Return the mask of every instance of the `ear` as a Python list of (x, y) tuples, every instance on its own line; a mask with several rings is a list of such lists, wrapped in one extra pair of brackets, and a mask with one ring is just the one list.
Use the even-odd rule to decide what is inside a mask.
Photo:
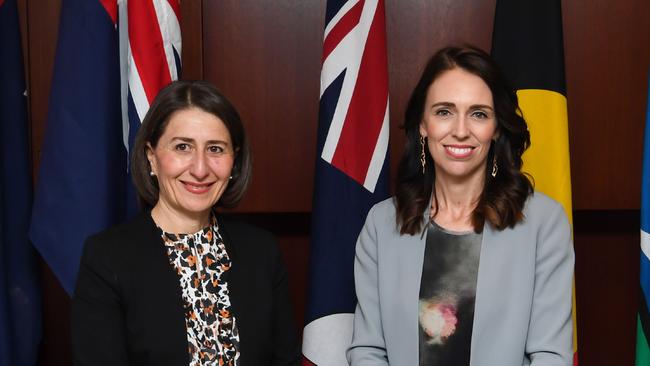
[(420, 136), (425, 137), (425, 138), (429, 136), (427, 136), (427, 131), (426, 131), (424, 122), (420, 122), (419, 127)]
[(147, 158), (149, 162), (151, 170), (154, 174), (157, 174), (157, 168), (155, 156), (153, 149), (150, 143), (148, 141), (145, 148), (146, 152)]
[(497, 127), (493, 136), (492, 140), (496, 142), (500, 136), (500, 129), (501, 128)]

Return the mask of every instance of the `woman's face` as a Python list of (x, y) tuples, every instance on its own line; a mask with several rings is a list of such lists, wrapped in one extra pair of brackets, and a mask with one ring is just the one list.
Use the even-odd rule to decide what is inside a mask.
[(497, 136), (497, 126), (493, 103), (492, 93), (487, 85), (481, 78), (462, 69), (456, 68), (440, 74), (429, 87), (424, 107), (423, 118), (420, 127), (420, 134), (427, 138), (428, 149), (433, 159), (436, 171), (436, 175), (438, 179), (470, 180), (484, 174), (488, 152), (493, 138)]
[(208, 214), (213, 205), (217, 202), (227, 187), (234, 162), (234, 152), (229, 132), (224, 123), (217, 117), (198, 108), (190, 108), (175, 112), (171, 117), (155, 148), (148, 147), (147, 156), (159, 185), (159, 200), (157, 205), (163, 205), (179, 214), (193, 217), (197, 214)]

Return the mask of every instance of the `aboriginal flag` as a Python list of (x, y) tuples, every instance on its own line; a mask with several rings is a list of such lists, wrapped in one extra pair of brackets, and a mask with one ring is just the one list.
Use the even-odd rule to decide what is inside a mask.
[[(534, 177), (535, 189), (544, 193), (560, 202), (572, 224), (571, 188), (566, 89), (564, 66), (563, 38), (561, 8), (561, 0), (536, 1), (532, 0), (497, 0), (492, 47), (492, 54), (516, 90), (522, 112), (528, 124), (531, 137), (531, 146), (523, 156), (523, 170)], [(575, 292), (574, 294), (573, 315), (574, 333), (574, 364), (577, 365), (577, 332), (575, 328)]]

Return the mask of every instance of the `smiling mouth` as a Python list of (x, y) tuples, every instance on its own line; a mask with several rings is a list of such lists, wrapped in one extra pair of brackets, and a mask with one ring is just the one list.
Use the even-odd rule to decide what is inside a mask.
[(181, 181), (181, 182), (185, 188), (185, 189), (191, 193), (197, 194), (201, 194), (205, 193), (209, 191), (214, 182), (206, 183), (200, 183)]
[(447, 154), (448, 155), (454, 158), (465, 158), (471, 155), (476, 147), (464, 145), (463, 146), (453, 145), (444, 145), (445, 150)]

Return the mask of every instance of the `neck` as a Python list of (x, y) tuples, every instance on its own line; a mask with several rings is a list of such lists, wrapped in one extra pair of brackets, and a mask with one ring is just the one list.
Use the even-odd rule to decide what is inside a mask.
[[(440, 226), (450, 229), (460, 230), (474, 229), (471, 222), (472, 214), (477, 205), (483, 190), (485, 178), (483, 174), (476, 174), (476, 175), (459, 179), (441, 175), (436, 175), (435, 184), (435, 195), (438, 205), (436, 213), (435, 220)], [(433, 201), (432, 206), (437, 202)], [(432, 211), (436, 211), (434, 206)]]
[(163, 231), (176, 234), (193, 233), (198, 231), (205, 227), (209, 224), (210, 215), (210, 211), (198, 213), (189, 212), (180, 212), (171, 208), (163, 202), (159, 200), (152, 210), (151, 215), (155, 222)]

